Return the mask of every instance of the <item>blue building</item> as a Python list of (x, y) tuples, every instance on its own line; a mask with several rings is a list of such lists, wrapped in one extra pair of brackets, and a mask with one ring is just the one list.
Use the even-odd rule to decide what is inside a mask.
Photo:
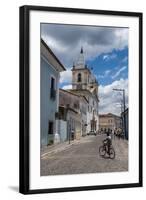
[(56, 116), (58, 112), (59, 98), (59, 90), (58, 85), (60, 76), (60, 72), (65, 71), (64, 67), (59, 60), (54, 54), (52, 51), (42, 39), (41, 40), (41, 61), (40, 72), (41, 84), (40, 88), (41, 92), (41, 97), (40, 101), (41, 103), (40, 108), (41, 106), (40, 114), (41, 120), (40, 118), (41, 124), (41, 147), (51, 144), (55, 143), (55, 142), (59, 141), (58, 127), (57, 123)]

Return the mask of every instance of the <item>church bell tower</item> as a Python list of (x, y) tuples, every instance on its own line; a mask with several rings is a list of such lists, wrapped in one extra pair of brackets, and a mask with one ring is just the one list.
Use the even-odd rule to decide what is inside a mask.
[(73, 90), (78, 90), (87, 89), (88, 84), (90, 80), (90, 70), (88, 69), (86, 63), (85, 65), (85, 60), (83, 48), (81, 48), (79, 56), (76, 63), (74, 63), (72, 70), (72, 84)]
[(96, 132), (98, 129), (98, 122), (99, 124), (98, 115), (98, 101), (99, 103), (98, 94), (98, 83), (95, 76), (90, 68), (89, 69), (85, 63), (85, 60), (83, 48), (81, 48), (77, 61), (73, 64), (72, 71), (72, 87), (71, 92), (83, 96), (87, 100), (86, 107), (86, 131), (87, 133), (92, 132)]

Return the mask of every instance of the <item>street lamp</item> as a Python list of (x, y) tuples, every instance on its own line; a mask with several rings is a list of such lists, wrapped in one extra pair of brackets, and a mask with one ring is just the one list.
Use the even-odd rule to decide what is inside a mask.
[(126, 108), (125, 103), (125, 89), (112, 89), (115, 91), (119, 91), (123, 93), (123, 103), (124, 109), (123, 113), (124, 123), (124, 137), (125, 139), (126, 131), (126, 123), (125, 112)]

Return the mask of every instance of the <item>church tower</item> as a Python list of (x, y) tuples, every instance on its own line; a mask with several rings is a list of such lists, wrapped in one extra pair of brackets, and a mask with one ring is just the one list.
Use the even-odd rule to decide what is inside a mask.
[(86, 133), (95, 132), (98, 130), (99, 121), (98, 116), (98, 101), (99, 103), (98, 94), (98, 83), (91, 69), (88, 68), (85, 62), (85, 60), (83, 48), (81, 48), (79, 56), (76, 62), (76, 63), (73, 64), (72, 73), (72, 89), (70, 90), (71, 92), (79, 95), (85, 97), (87, 101), (86, 110)]
[(86, 89), (87, 85), (89, 80), (88, 81), (90, 73), (85, 64), (85, 59), (83, 49), (82, 47), (77, 61), (73, 66), (72, 71), (72, 84), (73, 90), (79, 90)]
[(87, 90), (85, 89), (89, 90), (94, 87), (97, 86), (97, 82), (95, 77), (94, 76), (91, 72), (91, 71), (87, 66), (85, 63), (85, 60), (83, 48), (82, 47), (78, 58), (78, 59), (76, 63), (74, 63), (72, 70), (72, 89), (75, 90)]

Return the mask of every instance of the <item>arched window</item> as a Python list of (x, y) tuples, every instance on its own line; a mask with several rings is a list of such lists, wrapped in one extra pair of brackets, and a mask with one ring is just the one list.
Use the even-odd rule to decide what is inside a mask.
[(79, 73), (78, 76), (77, 81), (80, 82), (81, 82), (81, 73)]

